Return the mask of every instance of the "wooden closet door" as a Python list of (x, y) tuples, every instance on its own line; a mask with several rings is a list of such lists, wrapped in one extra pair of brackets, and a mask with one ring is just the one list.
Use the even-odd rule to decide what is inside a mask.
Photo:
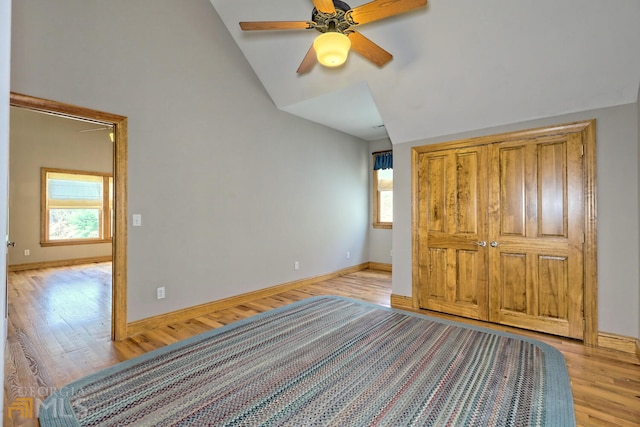
[(490, 321), (579, 339), (583, 339), (583, 271), (584, 211), (582, 151), (582, 143), (579, 133), (558, 136), (493, 144), (489, 145), (489, 253)]
[(420, 284), (419, 305), (423, 308), (483, 320), (488, 320), (486, 222), (487, 213), (486, 186), (487, 163), (486, 158), (486, 147), (479, 146), (467, 148), (447, 150), (421, 154), (419, 160), (418, 192), (419, 264), (418, 280)]

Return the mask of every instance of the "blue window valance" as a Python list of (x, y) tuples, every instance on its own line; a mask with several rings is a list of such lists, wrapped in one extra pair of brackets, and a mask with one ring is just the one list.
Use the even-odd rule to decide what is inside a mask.
[(393, 156), (392, 151), (386, 151), (382, 152), (374, 153), (374, 159), (375, 157), (373, 170), (393, 169)]

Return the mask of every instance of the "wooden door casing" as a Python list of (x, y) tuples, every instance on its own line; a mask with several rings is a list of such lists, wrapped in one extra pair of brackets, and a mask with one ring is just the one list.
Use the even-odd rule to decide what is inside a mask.
[(128, 117), (117, 115), (87, 108), (17, 93), (11, 92), (10, 97), (10, 106), (28, 109), (108, 126), (113, 126), (114, 132), (114, 190), (114, 231), (112, 249), (113, 258), (112, 287), (112, 340), (122, 340), (128, 337), (127, 310), (127, 213), (128, 201), (127, 197), (128, 175)]
[[(597, 267), (596, 244), (595, 120), (581, 122), (412, 148), (413, 230), (413, 307), (437, 311), (580, 339), (589, 345), (597, 345)], [(465, 181), (456, 178), (476, 172), (475, 196), (468, 199), (469, 190), (459, 191)], [(469, 225), (467, 212), (475, 211), (474, 230), (459, 227), (459, 223)], [(472, 164), (459, 160), (472, 151), (478, 160)], [(487, 247), (476, 246), (473, 241), (487, 241)], [(485, 260), (485, 264), (479, 265), (478, 260)]]

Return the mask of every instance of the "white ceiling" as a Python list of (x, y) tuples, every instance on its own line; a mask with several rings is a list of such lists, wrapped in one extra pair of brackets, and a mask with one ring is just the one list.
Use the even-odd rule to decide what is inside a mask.
[[(637, 102), (640, 79), (640, 0), (603, 0), (432, 0), (426, 8), (359, 26), (357, 30), (395, 56), (391, 62), (381, 69), (352, 52), (345, 66), (330, 70), (317, 64), (309, 74), (297, 75), (296, 71), (318, 31), (313, 30), (265, 31), (242, 32), (237, 22), (269, 20), (304, 21), (311, 19), (312, 0), (210, 0), (275, 104), (281, 110), (368, 140), (390, 137), (393, 144), (573, 112)], [(369, 2), (365, 0), (346, 1), (352, 8)]]

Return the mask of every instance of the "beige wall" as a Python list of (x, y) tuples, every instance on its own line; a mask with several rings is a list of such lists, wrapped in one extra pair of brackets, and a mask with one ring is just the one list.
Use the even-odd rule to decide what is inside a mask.
[[(40, 168), (44, 167), (95, 172), (113, 173), (113, 145), (106, 131), (80, 132), (80, 130), (101, 128), (101, 126), (40, 113), (24, 109), (12, 107), (10, 113), (10, 161), (9, 228), (12, 239), (17, 245), (9, 250), (9, 265), (105, 256), (111, 255), (111, 244), (98, 244), (40, 247)], [(24, 254), (24, 250), (29, 250), (29, 257)]]
[(638, 336), (639, 296), (640, 273), (638, 260), (640, 256), (639, 236), (638, 117), (636, 104), (625, 105), (520, 123), (472, 132), (445, 136), (403, 144), (394, 145), (394, 225), (393, 244), (394, 252), (393, 275), (393, 292), (399, 295), (411, 296), (411, 249), (411, 147), (473, 137), (596, 118), (597, 175), (598, 277), (598, 303), (599, 331), (634, 337)]

